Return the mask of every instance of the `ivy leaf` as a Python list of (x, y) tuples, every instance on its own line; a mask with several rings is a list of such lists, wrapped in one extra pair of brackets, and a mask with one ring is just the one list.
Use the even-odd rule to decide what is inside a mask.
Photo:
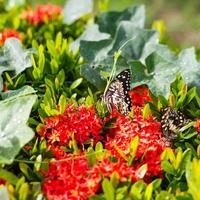
[(21, 42), (18, 39), (14, 38), (11, 38), (7, 39), (3, 47), (0, 52), (0, 92), (3, 88), (3, 83), (1, 75), (4, 71), (14, 71), (15, 73), (15, 75), (17, 75), (26, 69), (32, 66), (32, 63), (30, 54), (32, 53), (36, 53), (36, 51), (32, 49), (23, 49), (22, 46)]
[(63, 22), (68, 25), (71, 24), (78, 19), (87, 14), (92, 12), (93, 10), (93, 0), (68, 0), (65, 5), (63, 11)]
[(26, 125), (28, 119), (31, 111), (31, 109), (37, 97), (33, 92), (35, 92), (31, 87), (28, 93), (27, 88), (25, 85), (24, 89), (26, 92), (22, 93), (23, 89), (20, 89), (18, 94), (17, 90), (12, 92), (16, 95), (12, 95), (4, 100), (0, 101), (0, 111), (1, 115), (0, 122), (0, 163), (3, 164), (10, 164), (14, 161), (13, 160), (23, 146), (33, 138), (34, 134), (33, 130)]
[[(117, 66), (117, 71), (122, 71), (123, 69), (128, 67), (127, 64), (128, 61), (140, 59), (142, 60), (153, 51), (154, 46), (157, 44), (158, 35), (155, 31), (136, 28), (132, 23), (128, 22), (122, 22), (119, 26), (116, 35), (113, 39), (109, 39), (98, 41), (81, 41), (80, 50), (81, 54), (87, 63), (81, 66), (81, 75), (85, 77), (89, 81), (95, 85), (100, 89), (102, 89), (99, 86), (105, 85), (105, 79), (101, 75), (100, 71), (108, 71), (110, 72), (113, 66), (114, 57), (114, 53), (121, 48), (121, 60), (118, 61)], [(91, 79), (92, 75), (95, 78)]]
[(142, 5), (138, 5), (140, 6), (132, 6), (129, 8), (128, 8), (121, 12), (114, 11), (102, 13), (97, 19), (97, 24), (99, 25), (101, 33), (102, 32), (108, 33), (112, 36), (114, 36), (117, 28), (120, 22), (123, 21), (129, 21), (133, 22), (134, 26), (137, 27), (142, 28), (144, 27), (145, 15), (145, 7)]
[(116, 12), (114, 11), (102, 13), (99, 17), (98, 15), (97, 19), (96, 24), (91, 24), (87, 25), (86, 29), (77, 40), (72, 43), (71, 47), (72, 51), (79, 47), (80, 43), (80, 41), (99, 41), (103, 40), (108, 39), (111, 37), (113, 38), (117, 29), (117, 28), (121, 21), (129, 21), (133, 22), (134, 26), (139, 28), (143, 28), (144, 27), (145, 13), (145, 9), (143, 5), (141, 6), (133, 6), (121, 12)]
[(184, 79), (189, 86), (196, 86), (198, 91), (200, 92), (200, 86), (199, 82), (200, 74), (200, 64), (196, 61), (194, 49), (192, 48), (182, 50), (178, 56), (175, 56), (166, 46), (158, 45), (156, 50), (145, 59), (145, 64), (139, 61), (134, 61), (130, 62), (132, 73), (132, 81), (131, 86), (134, 87), (144, 84), (148, 85), (148, 86), (153, 93), (157, 95), (162, 95), (167, 98), (170, 92), (170, 85), (175, 79), (177, 74), (181, 74)]
[(76, 50), (80, 45), (80, 41), (98, 41), (106, 39), (109, 39), (110, 37), (110, 35), (106, 33), (103, 33), (99, 31), (99, 26), (96, 24), (90, 24), (86, 26), (86, 30), (81, 34), (79, 38), (72, 43), (70, 47), (72, 51), (73, 50)]

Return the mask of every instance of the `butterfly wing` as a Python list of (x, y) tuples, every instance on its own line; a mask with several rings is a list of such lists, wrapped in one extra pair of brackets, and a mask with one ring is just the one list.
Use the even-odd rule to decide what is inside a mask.
[(162, 115), (161, 120), (161, 128), (164, 135), (164, 136), (170, 140), (175, 139), (177, 135), (176, 136), (176, 132), (188, 123), (189, 123), (190, 120), (187, 119), (183, 113), (179, 111), (175, 111), (172, 107), (166, 107), (161, 111)]
[(124, 115), (128, 115), (128, 113), (131, 109), (131, 101), (130, 97), (128, 93), (130, 89), (130, 70), (128, 69), (123, 71), (119, 74), (116, 77), (111, 83), (108, 88), (103, 97), (103, 100), (107, 107), (110, 112), (112, 111), (112, 106), (116, 107), (120, 112), (120, 113)]

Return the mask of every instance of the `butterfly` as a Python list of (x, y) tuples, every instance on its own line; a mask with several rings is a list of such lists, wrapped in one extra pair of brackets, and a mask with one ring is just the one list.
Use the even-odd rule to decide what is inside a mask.
[(186, 118), (184, 114), (180, 111), (176, 111), (171, 107), (169, 106), (161, 110), (161, 128), (164, 135), (168, 140), (172, 140), (176, 138), (177, 137), (176, 132), (184, 126), (190, 122), (190, 120)]
[(108, 88), (104, 93), (101, 98), (104, 103), (105, 103), (107, 107), (109, 112), (111, 112), (113, 106), (123, 115), (128, 115), (128, 114), (131, 109), (131, 99), (128, 93), (130, 90), (130, 71), (128, 68), (117, 75), (113, 81), (110, 84)]

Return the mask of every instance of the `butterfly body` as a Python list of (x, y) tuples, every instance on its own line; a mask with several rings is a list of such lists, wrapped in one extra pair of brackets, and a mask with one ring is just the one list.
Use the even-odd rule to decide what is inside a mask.
[(161, 128), (164, 135), (167, 139), (172, 140), (176, 138), (177, 137), (176, 132), (188, 123), (189, 123), (190, 120), (186, 118), (184, 114), (183, 113), (179, 111), (175, 111), (172, 107), (167, 107), (161, 110), (161, 112), (162, 117), (161, 118)]
[(110, 84), (108, 88), (104, 93), (102, 97), (102, 101), (106, 104), (109, 111), (110, 112), (112, 111), (112, 107), (115, 107), (120, 113), (124, 115), (128, 115), (128, 114), (131, 109), (131, 99), (128, 93), (130, 89), (130, 71), (128, 68), (117, 75), (113, 81)]

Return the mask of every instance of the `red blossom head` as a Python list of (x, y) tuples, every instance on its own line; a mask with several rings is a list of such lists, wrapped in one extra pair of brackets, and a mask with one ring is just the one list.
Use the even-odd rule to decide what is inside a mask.
[(92, 142), (95, 144), (103, 138), (101, 134), (102, 126), (102, 121), (96, 114), (94, 107), (86, 108), (84, 105), (77, 107), (73, 105), (69, 104), (66, 109), (65, 114), (51, 117), (45, 119), (45, 124), (39, 133), (39, 135), (47, 140), (47, 143), (51, 150), (53, 150), (56, 155), (60, 154), (63, 155), (62, 150), (62, 146), (69, 147), (70, 141), (74, 138), (78, 146), (82, 146), (85, 143)]
[(18, 39), (21, 40), (22, 40), (22, 38), (21, 34), (14, 29), (4, 29), (3, 32), (0, 32), (0, 46), (4, 44), (6, 40), (6, 39), (11, 38), (13, 37)]
[(162, 134), (160, 124), (155, 118), (151, 116), (147, 119), (143, 119), (141, 112), (141, 108), (138, 106), (134, 106), (133, 109), (134, 110), (133, 119), (131, 119), (127, 116), (120, 115), (119, 113), (112, 113), (110, 117), (116, 117), (116, 122), (113, 123), (114, 128), (107, 130), (107, 140), (105, 144), (106, 149), (110, 150), (111, 154), (120, 159), (124, 159), (120, 153), (119, 150), (127, 157), (130, 157), (130, 152), (131, 142), (135, 136), (139, 136), (139, 143), (137, 151), (134, 159), (135, 167), (137, 168), (144, 164), (148, 164), (148, 170), (146, 175), (146, 179), (155, 176), (162, 176), (162, 170), (160, 164), (160, 157), (163, 151), (166, 147), (170, 146), (169, 142), (163, 142), (165, 141)]
[(96, 168), (90, 167), (86, 158), (85, 154), (76, 154), (70, 155), (64, 159), (69, 159), (64, 161), (53, 163), (50, 164), (48, 171), (45, 176), (45, 178), (42, 187), (43, 190), (48, 199), (49, 200), (60, 200), (58, 199), (67, 200), (85, 200), (96, 193), (100, 186), (101, 177)]
[(44, 23), (46, 19), (50, 21), (50, 20), (57, 19), (61, 14), (62, 8), (59, 6), (55, 5), (48, 3), (50, 4), (44, 5), (37, 5), (35, 11), (34, 11), (31, 9), (30, 8), (22, 13), (21, 15), (21, 19), (27, 20), (30, 24), (40, 24)]
[(144, 86), (137, 86), (139, 87), (135, 87), (133, 90), (132, 89), (129, 93), (130, 96), (132, 101), (132, 105), (135, 106), (135, 105), (140, 106), (145, 106), (143, 105), (147, 102), (151, 102), (151, 97), (149, 95), (149, 91), (148, 87)]

